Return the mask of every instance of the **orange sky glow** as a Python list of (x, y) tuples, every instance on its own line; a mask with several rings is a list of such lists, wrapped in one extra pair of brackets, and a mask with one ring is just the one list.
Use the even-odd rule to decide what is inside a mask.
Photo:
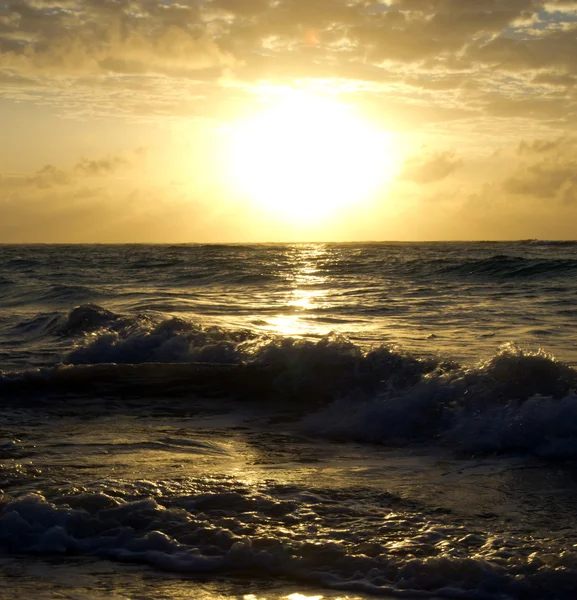
[(577, 238), (577, 2), (556, 0), (15, 0), (0, 6), (0, 242), (149, 242), (153, 243)]

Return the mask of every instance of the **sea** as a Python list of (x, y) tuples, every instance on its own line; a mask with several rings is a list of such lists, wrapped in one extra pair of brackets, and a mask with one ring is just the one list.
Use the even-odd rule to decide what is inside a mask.
[(574, 600), (577, 596), (577, 242), (524, 240), (515, 242), (198, 245), (0, 245), (0, 595), (1, 599), (352, 600), (405, 598), (495, 600)]

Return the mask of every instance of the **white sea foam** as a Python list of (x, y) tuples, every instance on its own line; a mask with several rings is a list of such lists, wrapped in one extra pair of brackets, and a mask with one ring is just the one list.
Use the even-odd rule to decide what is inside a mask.
[[(559, 558), (527, 556), (531, 549), (521, 540), (479, 534), (466, 536), (458, 526), (412, 512), (392, 496), (385, 502), (373, 493), (363, 497), (327, 491), (304, 494), (294, 489), (279, 489), (267, 493), (244, 490), (200, 493), (154, 499), (125, 500), (99, 492), (89, 492), (57, 498), (56, 505), (37, 493), (4, 501), (0, 515), (0, 546), (11, 552), (50, 555), (80, 554), (113, 560), (145, 563), (164, 570), (185, 573), (243, 573), (278, 575), (339, 590), (415, 598), (540, 598), (545, 588), (556, 598), (572, 598), (566, 585), (577, 564), (577, 555), (567, 553)], [(389, 526), (375, 531), (371, 525), (376, 519)]]
[(575, 371), (543, 353), (528, 353), (509, 346), (477, 368), (464, 370), (456, 369), (445, 374), (436, 371), (426, 375), (413, 387), (400, 389), (389, 386), (373, 397), (341, 398), (331, 405), (304, 419), (303, 426), (306, 431), (342, 440), (346, 439), (391, 445), (405, 445), (424, 442), (447, 445), (457, 452), (466, 454), (520, 452), (550, 458), (573, 458), (577, 456), (577, 397), (571, 393), (577, 382)]

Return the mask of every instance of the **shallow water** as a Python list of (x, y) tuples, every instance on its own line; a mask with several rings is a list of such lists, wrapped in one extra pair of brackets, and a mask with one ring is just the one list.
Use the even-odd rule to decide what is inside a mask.
[(575, 244), (479, 244), (120, 247), (0, 247), (0, 336), (3, 370), (0, 379), (0, 598), (235, 598), (267, 600), (324, 598), (350, 600), (378, 597), (510, 599), (574, 598), (577, 587), (577, 384), (574, 312)]
[[(67, 398), (39, 407), (22, 407), (16, 402), (3, 409), (2, 478), (5, 483), (0, 531), (5, 550), (0, 577), (23, 597), (41, 583), (62, 597), (98, 598), (112, 590), (120, 597), (151, 597), (150, 584), (161, 578), (162, 597), (173, 598), (201, 593), (208, 598), (238, 598), (253, 592), (259, 598), (279, 598), (297, 593), (328, 597), (323, 589), (349, 590), (343, 598), (361, 598), (370, 595), (421, 597), (541, 597), (545, 588), (560, 598), (570, 597), (567, 586), (577, 566), (576, 489), (572, 464), (551, 465), (526, 456), (459, 458), (446, 450), (424, 447), (386, 448), (347, 443), (331, 443), (305, 434), (293, 408), (272, 410), (250, 403), (234, 408), (228, 400), (187, 399), (125, 402)], [(88, 584), (80, 596), (71, 596), (70, 583), (79, 568)], [(126, 562), (143, 565), (141, 569), (125, 569)], [(148, 568), (174, 574), (165, 579)]]

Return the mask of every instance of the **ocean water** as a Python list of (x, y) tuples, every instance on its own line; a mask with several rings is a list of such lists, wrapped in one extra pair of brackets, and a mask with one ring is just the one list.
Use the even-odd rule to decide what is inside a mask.
[(358, 599), (374, 598), (575, 599), (577, 590), (577, 243), (527, 240), (513, 243), (389, 243), (360, 244), (0, 246), (0, 598), (182, 598), (263, 600)]

